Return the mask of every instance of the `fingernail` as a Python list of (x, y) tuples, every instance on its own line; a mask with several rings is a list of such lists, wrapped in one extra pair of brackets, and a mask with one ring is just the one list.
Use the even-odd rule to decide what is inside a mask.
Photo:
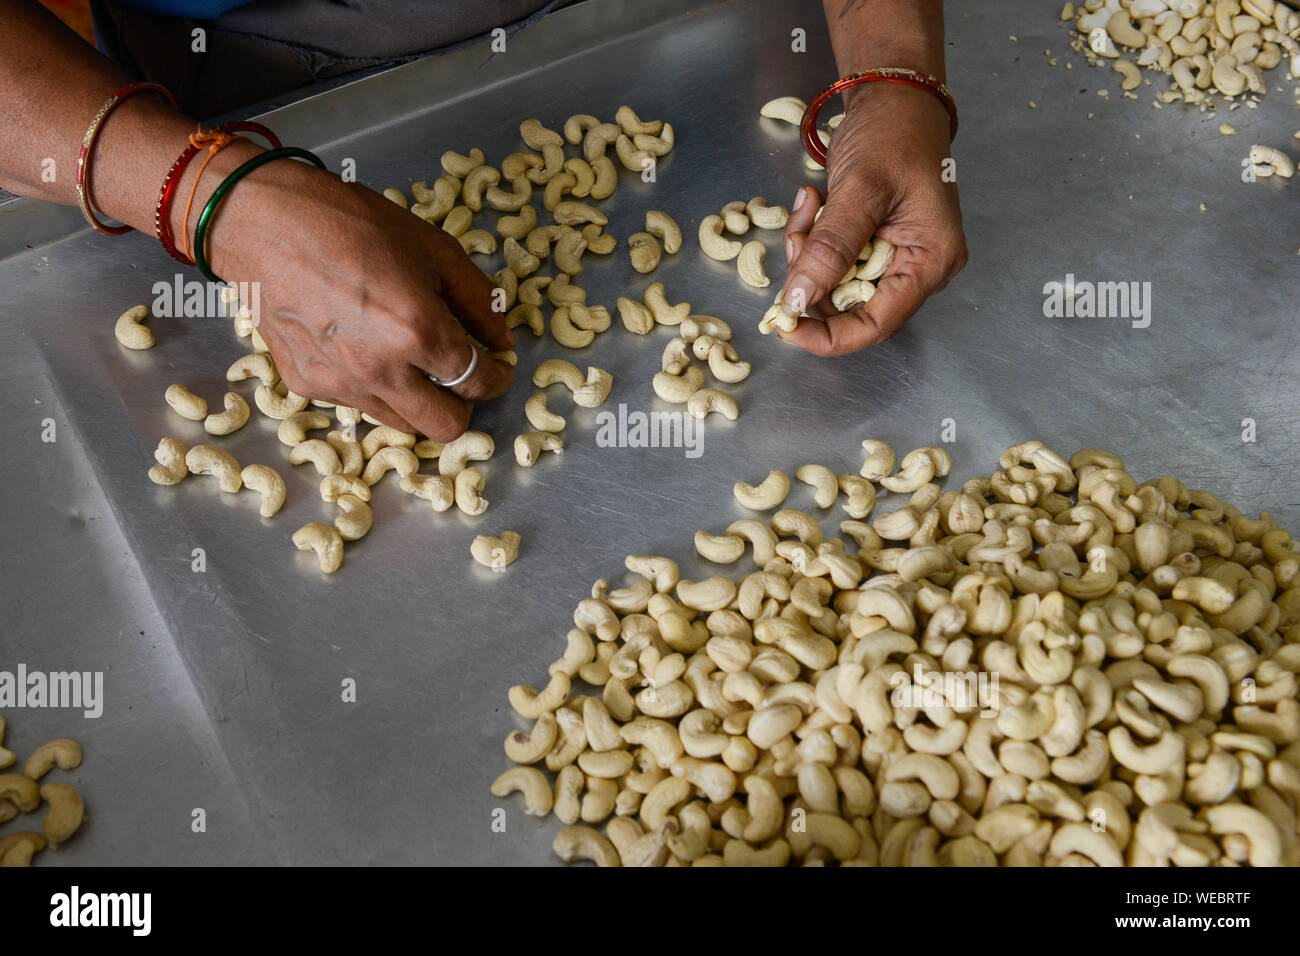
[(807, 197), (807, 190), (801, 187), (797, 192), (793, 205), (793, 211), (798, 212), (806, 201)]
[(813, 285), (811, 280), (803, 276), (797, 276), (787, 287), (783, 296), (782, 310), (787, 316), (794, 317), (798, 316), (807, 310), (810, 301)]
[(787, 261), (788, 264), (793, 261), (795, 256), (793, 239), (787, 237), (784, 241), (785, 252)]

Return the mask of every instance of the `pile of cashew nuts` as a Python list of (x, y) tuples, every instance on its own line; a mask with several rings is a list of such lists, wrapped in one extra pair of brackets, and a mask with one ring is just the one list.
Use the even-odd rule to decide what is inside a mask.
[(736, 260), (738, 276), (746, 284), (754, 288), (767, 288), (771, 281), (763, 270), (767, 249), (761, 240), (756, 239), (743, 243), (727, 238), (724, 232), (736, 236), (744, 236), (752, 225), (762, 229), (783, 229), (790, 215), (784, 206), (768, 206), (764, 197), (758, 196), (748, 201), (738, 200), (725, 204), (719, 214), (706, 216), (701, 221), (698, 235), (702, 251), (712, 259), (722, 262)]
[[(618, 185), (618, 171), (606, 150), (612, 144), (622, 167), (643, 174), (671, 151), (676, 141), (672, 125), (661, 121), (643, 121), (629, 105), (620, 107), (612, 124), (589, 114), (575, 114), (564, 123), (561, 134), (532, 117), (520, 124), (520, 135), (529, 150), (508, 154), (498, 167), (488, 164), (482, 149), (474, 148), (464, 155), (450, 150), (442, 155), (443, 175), (430, 188), (424, 181), (411, 184), (413, 203), (398, 189), (385, 189), (386, 197), (457, 238), (468, 254), (494, 254), (500, 237), (505, 266), (491, 276), (504, 296), (498, 307), (505, 313), (508, 327), (527, 325), (536, 337), (544, 335), (548, 322), (542, 311), (544, 292), (552, 307), (549, 324), (553, 339), (566, 348), (583, 349), (611, 325), (611, 313), (603, 306), (588, 306), (586, 293), (573, 279), (583, 271), (583, 254), (609, 255), (617, 246), (617, 238), (602, 231), (609, 218), (591, 203), (610, 198)], [(646, 215), (646, 229), (628, 237), (629, 257), (636, 272), (647, 273), (657, 268), (663, 252), (675, 253), (681, 246), (681, 232), (670, 216), (657, 210)], [(473, 226), (475, 215), (496, 211), (495, 233)], [(553, 222), (541, 225), (533, 199), (534, 187), (542, 187), (541, 204)], [(558, 270), (554, 277), (536, 273), (549, 256)], [(566, 156), (566, 147), (576, 148), (579, 155)]]
[[(82, 763), (82, 749), (75, 740), (60, 738), (47, 742), (36, 749), (24, 763), (21, 773), (0, 773), (0, 823), (7, 823), (23, 813), (35, 812), (43, 802), (49, 808), (42, 822), (41, 832), (26, 830), (0, 836), (0, 866), (29, 866), (35, 854), (47, 847), (56, 847), (72, 837), (79, 828), (84, 818), (84, 803), (76, 789), (65, 783), (41, 783), (42, 778), (54, 767), (64, 771), (76, 769)], [(6, 727), (6, 720), (0, 716), (0, 772), (15, 765), (17, 755), (3, 746)]]
[[(1300, 13), (1277, 0), (1087, 0), (1083, 4), (1066, 3), (1059, 14), (1062, 21), (1075, 23), (1071, 46), (1095, 66), (1107, 59), (1121, 76), (1121, 90), (1131, 99), (1142, 82), (1140, 67), (1169, 75), (1173, 84), (1169, 91), (1159, 94), (1155, 106), (1180, 101), (1205, 108), (1212, 107), (1217, 94), (1236, 107), (1240, 96), (1253, 107), (1269, 88), (1263, 74), (1287, 61), (1291, 78), (1300, 78)], [(1126, 59), (1120, 51), (1128, 51), (1135, 59)]]
[[(253, 402), (265, 417), (278, 421), (277, 434), (290, 466), (311, 465), (319, 479), (320, 498), (338, 510), (331, 524), (312, 521), (295, 531), (291, 540), (299, 550), (315, 552), (321, 571), (331, 574), (341, 566), (345, 542), (362, 539), (372, 528), (371, 490), (391, 471), (397, 474), (401, 490), (428, 502), (436, 513), (455, 506), (468, 515), (481, 515), (487, 508), (484, 474), (475, 464), (489, 460), (496, 450), (492, 437), (472, 430), (446, 445), (386, 426), (354, 409), (296, 395), (282, 384), (272, 357), (242, 308), (234, 320), (236, 335), (252, 338), (255, 350), (234, 361), (225, 374), (229, 383), (257, 380)], [(157, 485), (175, 485), (190, 476), (211, 476), (223, 493), (237, 494), (245, 487), (260, 495), (260, 515), (269, 519), (283, 507), (288, 489), (281, 474), (266, 464), (241, 465), (229, 451), (205, 442), (188, 447), (180, 438), (169, 436), (160, 439), (148, 477)], [(165, 390), (166, 403), (181, 417), (202, 423), (211, 436), (227, 436), (248, 422), (250, 415), (248, 404), (237, 392), (226, 392), (223, 414), (208, 414), (205, 400), (178, 383)], [(118, 321), (118, 337), (139, 341), (147, 309), (136, 306)], [(437, 474), (420, 473), (423, 461), (437, 460)], [(363, 435), (357, 432), (362, 423), (372, 426)], [(508, 562), (517, 554), (517, 535)], [(324, 431), (324, 438), (310, 435)]]
[[(625, 563), (636, 579), (620, 588), (600, 579), (575, 611), (564, 654), (550, 665), (546, 687), (514, 686), (508, 702), (530, 726), (507, 735), (504, 751), (514, 765), (491, 785), (496, 797), (521, 792), (527, 814), (558, 817), (557, 855), (604, 865), (1036, 865), (1263, 866), (1300, 864), (1300, 700), (1300, 552), (1266, 512), (1255, 518), (1169, 475), (1138, 484), (1115, 453), (1086, 448), (1067, 460), (1036, 440), (1006, 449), (994, 473), (942, 491), (951, 457), (939, 446), (911, 450), (898, 465), (888, 443), (869, 439), (858, 475), (805, 463), (794, 477), (813, 492), (807, 508), (787, 507), (791, 478), (781, 470), (733, 490), (740, 505), (753, 512), (717, 533), (698, 531), (694, 548), (709, 563), (754, 565), (690, 582), (668, 556), (633, 555)], [(824, 537), (820, 520), (841, 505), (840, 537)], [(900, 497), (898, 506), (872, 516), (885, 493)]]

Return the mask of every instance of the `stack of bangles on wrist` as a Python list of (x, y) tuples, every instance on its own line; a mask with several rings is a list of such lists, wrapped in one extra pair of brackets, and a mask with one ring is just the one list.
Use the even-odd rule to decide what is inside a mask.
[[(279, 158), (299, 158), (309, 161), (321, 169), (325, 168), (323, 161), (306, 149), (283, 146), (273, 132), (256, 122), (230, 122), (211, 130), (200, 129), (190, 136), (189, 143), (171, 166), (163, 182), (155, 207), (155, 232), (164, 249), (178, 262), (197, 265), (208, 281), (221, 282), (209, 266), (204, 248), (206, 235), (217, 209), (237, 182), (254, 169)], [(106, 235), (118, 236), (134, 230), (129, 225), (107, 225), (97, 217), (89, 183), (95, 143), (104, 124), (120, 104), (138, 93), (153, 92), (162, 96), (174, 110), (178, 106), (169, 91), (157, 83), (135, 82), (126, 85), (109, 97), (92, 119), (82, 140), (76, 170), (76, 190), (79, 206), (88, 223), (97, 231)], [(232, 172), (217, 186), (200, 213), (191, 242), (189, 231), (190, 213), (203, 171), (214, 156), (233, 141), (247, 139), (237, 133), (258, 133), (273, 147), (249, 159)], [(191, 188), (183, 221), (184, 252), (179, 248), (171, 230), (169, 217), (180, 183), (192, 159), (205, 148), (208, 153)]]
[(827, 163), (827, 152), (818, 133), (817, 120), (822, 108), (831, 97), (851, 87), (872, 82), (887, 82), (908, 85), (928, 91), (940, 101), (948, 114), (950, 141), (956, 137), (958, 118), (955, 101), (945, 84), (935, 76), (902, 67), (885, 67), (866, 70), (847, 75), (834, 83), (816, 97), (809, 105), (800, 124), (801, 134), (805, 148), (814, 161), (824, 167)]

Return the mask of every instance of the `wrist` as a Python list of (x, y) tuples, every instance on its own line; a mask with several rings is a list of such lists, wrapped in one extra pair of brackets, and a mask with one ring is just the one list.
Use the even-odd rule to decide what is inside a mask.
[(858, 85), (845, 90), (842, 95), (845, 116), (853, 116), (859, 113), (886, 110), (896, 115), (907, 114), (908, 122), (935, 134), (944, 146), (945, 156), (950, 138), (950, 117), (944, 104), (934, 92), (907, 84), (878, 81)]
[[(209, 158), (211, 148), (204, 146), (193, 156), (175, 186), (172, 200), (167, 212), (167, 223), (174, 246), (183, 253), (188, 247), (192, 255), (196, 228), (203, 210), (221, 183), (244, 162), (263, 151), (256, 143), (243, 139), (235, 139)], [(206, 247), (211, 251), (213, 245), (210, 231)]]

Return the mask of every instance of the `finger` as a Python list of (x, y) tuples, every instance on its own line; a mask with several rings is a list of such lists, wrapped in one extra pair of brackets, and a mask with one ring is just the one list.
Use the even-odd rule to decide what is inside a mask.
[(407, 420), (414, 426), (413, 430), (439, 442), (449, 442), (460, 436), (468, 427), (474, 403), (464, 399), (446, 389), (433, 385), (418, 368), (410, 367), (408, 375), (396, 383), (382, 398), (393, 410), (395, 414)]
[(492, 310), (494, 292), (497, 288), (491, 279), (475, 266), (454, 238), (437, 264), (442, 297), (466, 330), (481, 342), (495, 350), (513, 349), (517, 343), (514, 334), (506, 327), (504, 313)]
[[(796, 314), (822, 300), (856, 262), (863, 245), (876, 231), (878, 220), (866, 204), (869, 197), (849, 195), (846, 185), (833, 184), (820, 216), (811, 226), (797, 258), (788, 271), (782, 293), (786, 314)], [(799, 211), (804, 213), (811, 203)]]
[(785, 236), (790, 237), (795, 235), (804, 236), (813, 225), (818, 211), (823, 205), (823, 200), (820, 192), (815, 186), (805, 185), (798, 190), (785, 229)]
[(782, 339), (817, 355), (826, 356), (844, 355), (872, 345), (880, 344), (892, 338), (939, 284), (938, 278), (921, 279), (911, 272), (891, 274), (881, 279), (876, 292), (867, 303), (860, 305), (851, 312), (832, 316), (824, 321), (802, 320), (793, 332), (780, 332)]
[[(806, 234), (792, 234), (787, 236), (785, 240), (787, 259), (788, 263), (796, 260), (803, 245), (806, 240)], [(807, 314), (815, 318), (825, 319), (836, 313), (828, 297), (804, 310)]]
[(473, 362), (474, 368), (467, 379), (450, 388), (459, 397), (470, 401), (500, 396), (505, 392), (513, 379), (514, 369), (507, 363), (492, 359), (480, 350), (474, 362), (475, 347), (465, 336), (465, 331), (451, 314), (442, 300), (435, 300), (428, 305), (433, 314), (434, 323), (425, 342), (410, 353), (410, 362), (418, 369), (443, 381), (453, 381), (461, 377)]
[(364, 401), (355, 406), (359, 411), (384, 424), (410, 434), (418, 433), (419, 429), (393, 410), (391, 406), (378, 396), (371, 395), (366, 397)]

